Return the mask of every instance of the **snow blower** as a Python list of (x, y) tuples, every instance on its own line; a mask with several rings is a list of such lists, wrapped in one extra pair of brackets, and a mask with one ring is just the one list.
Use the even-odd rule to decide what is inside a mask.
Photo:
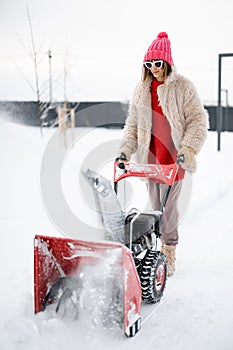
[[(50, 310), (63, 317), (67, 315), (74, 320), (81, 317), (85, 314), (90, 316), (85, 318), (88, 327), (111, 327), (120, 326), (128, 337), (134, 336), (141, 329), (141, 310), (142, 302), (151, 304), (159, 302), (163, 294), (166, 283), (167, 273), (167, 263), (165, 255), (159, 251), (157, 242), (161, 235), (161, 225), (163, 212), (172, 186), (175, 180), (179, 165), (184, 160), (180, 156), (176, 163), (171, 165), (138, 164), (129, 162), (123, 162), (120, 157), (114, 164), (114, 188), (109, 180), (89, 169), (83, 174), (92, 188), (95, 200), (100, 213), (102, 222), (105, 229), (105, 242), (93, 242), (64, 238), (36, 235), (34, 241), (34, 278), (35, 314), (45, 310)], [(123, 211), (117, 196), (118, 181), (131, 176), (153, 178), (164, 182), (167, 186), (160, 210), (141, 213), (138, 209), (133, 208), (126, 216)]]

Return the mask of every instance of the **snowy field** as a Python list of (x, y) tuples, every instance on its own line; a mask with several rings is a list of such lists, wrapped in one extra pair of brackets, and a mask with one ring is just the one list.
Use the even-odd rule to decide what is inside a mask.
[[(97, 216), (85, 192), (85, 187), (79, 175), (79, 168), (93, 167), (111, 178), (111, 164), (118, 146), (122, 131), (106, 129), (77, 129), (74, 136), (75, 142), (73, 147), (65, 148), (57, 130), (44, 129), (42, 138), (39, 129), (15, 124), (3, 118), (0, 125), (1, 195), (0, 221), (1, 229), (0, 261), (1, 265), (0, 310), (0, 350), (42, 350), (93, 349), (98, 350), (113, 349), (208, 350), (233, 350), (233, 222), (232, 218), (233, 198), (232, 152), (233, 148), (233, 133), (222, 133), (222, 152), (217, 152), (217, 133), (209, 132), (207, 141), (198, 159), (198, 170), (191, 180), (188, 176), (181, 205), (180, 242), (177, 254), (177, 269), (175, 275), (169, 279), (161, 303), (155, 307), (152, 316), (143, 322), (141, 331), (133, 339), (127, 339), (120, 330), (108, 331), (99, 331), (87, 329), (81, 321), (70, 321), (49, 317), (46, 313), (34, 315), (33, 306), (33, 239), (35, 234), (39, 234), (97, 240), (102, 238)], [(138, 205), (142, 208), (147, 206), (147, 196), (143, 183), (133, 183), (129, 188), (129, 206)], [(56, 197), (58, 191), (64, 195)], [(57, 207), (54, 212), (51, 206)]]

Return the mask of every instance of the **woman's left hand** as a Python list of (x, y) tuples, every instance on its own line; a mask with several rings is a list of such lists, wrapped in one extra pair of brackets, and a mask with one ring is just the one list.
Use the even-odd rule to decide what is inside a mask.
[(191, 173), (195, 172), (197, 167), (196, 158), (196, 154), (194, 150), (190, 147), (186, 146), (182, 146), (180, 150), (178, 152), (178, 156), (180, 155), (184, 155), (184, 162), (180, 164), (184, 169)]

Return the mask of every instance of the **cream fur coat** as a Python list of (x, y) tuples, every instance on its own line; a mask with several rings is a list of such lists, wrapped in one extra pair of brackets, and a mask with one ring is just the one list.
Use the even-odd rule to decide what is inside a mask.
[[(186, 78), (178, 74), (173, 70), (169, 75), (164, 83), (158, 87), (158, 95), (161, 108), (171, 127), (171, 135), (175, 146), (178, 151), (183, 146), (191, 147), (197, 154), (200, 150), (207, 136), (208, 120), (208, 113), (204, 108), (193, 84)], [(150, 92), (152, 77), (144, 82), (140, 82), (135, 89), (129, 109), (129, 113), (126, 119), (120, 151), (125, 153), (129, 161), (132, 154), (136, 153), (137, 162), (143, 164), (147, 163), (149, 149), (151, 137), (152, 119), (151, 96), (151, 90)]]

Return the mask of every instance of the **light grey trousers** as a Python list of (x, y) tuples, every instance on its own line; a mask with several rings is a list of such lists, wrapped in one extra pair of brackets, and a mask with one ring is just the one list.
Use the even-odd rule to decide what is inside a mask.
[[(161, 229), (162, 233), (162, 237), (161, 238), (162, 242), (168, 245), (173, 245), (173, 246), (178, 244), (179, 237), (178, 232), (178, 218), (179, 220), (178, 201), (182, 185), (182, 181), (175, 182), (170, 191), (167, 203), (164, 210)], [(166, 184), (159, 184), (152, 181), (148, 181), (147, 185), (151, 206), (153, 210), (160, 210), (161, 202), (167, 186)]]

